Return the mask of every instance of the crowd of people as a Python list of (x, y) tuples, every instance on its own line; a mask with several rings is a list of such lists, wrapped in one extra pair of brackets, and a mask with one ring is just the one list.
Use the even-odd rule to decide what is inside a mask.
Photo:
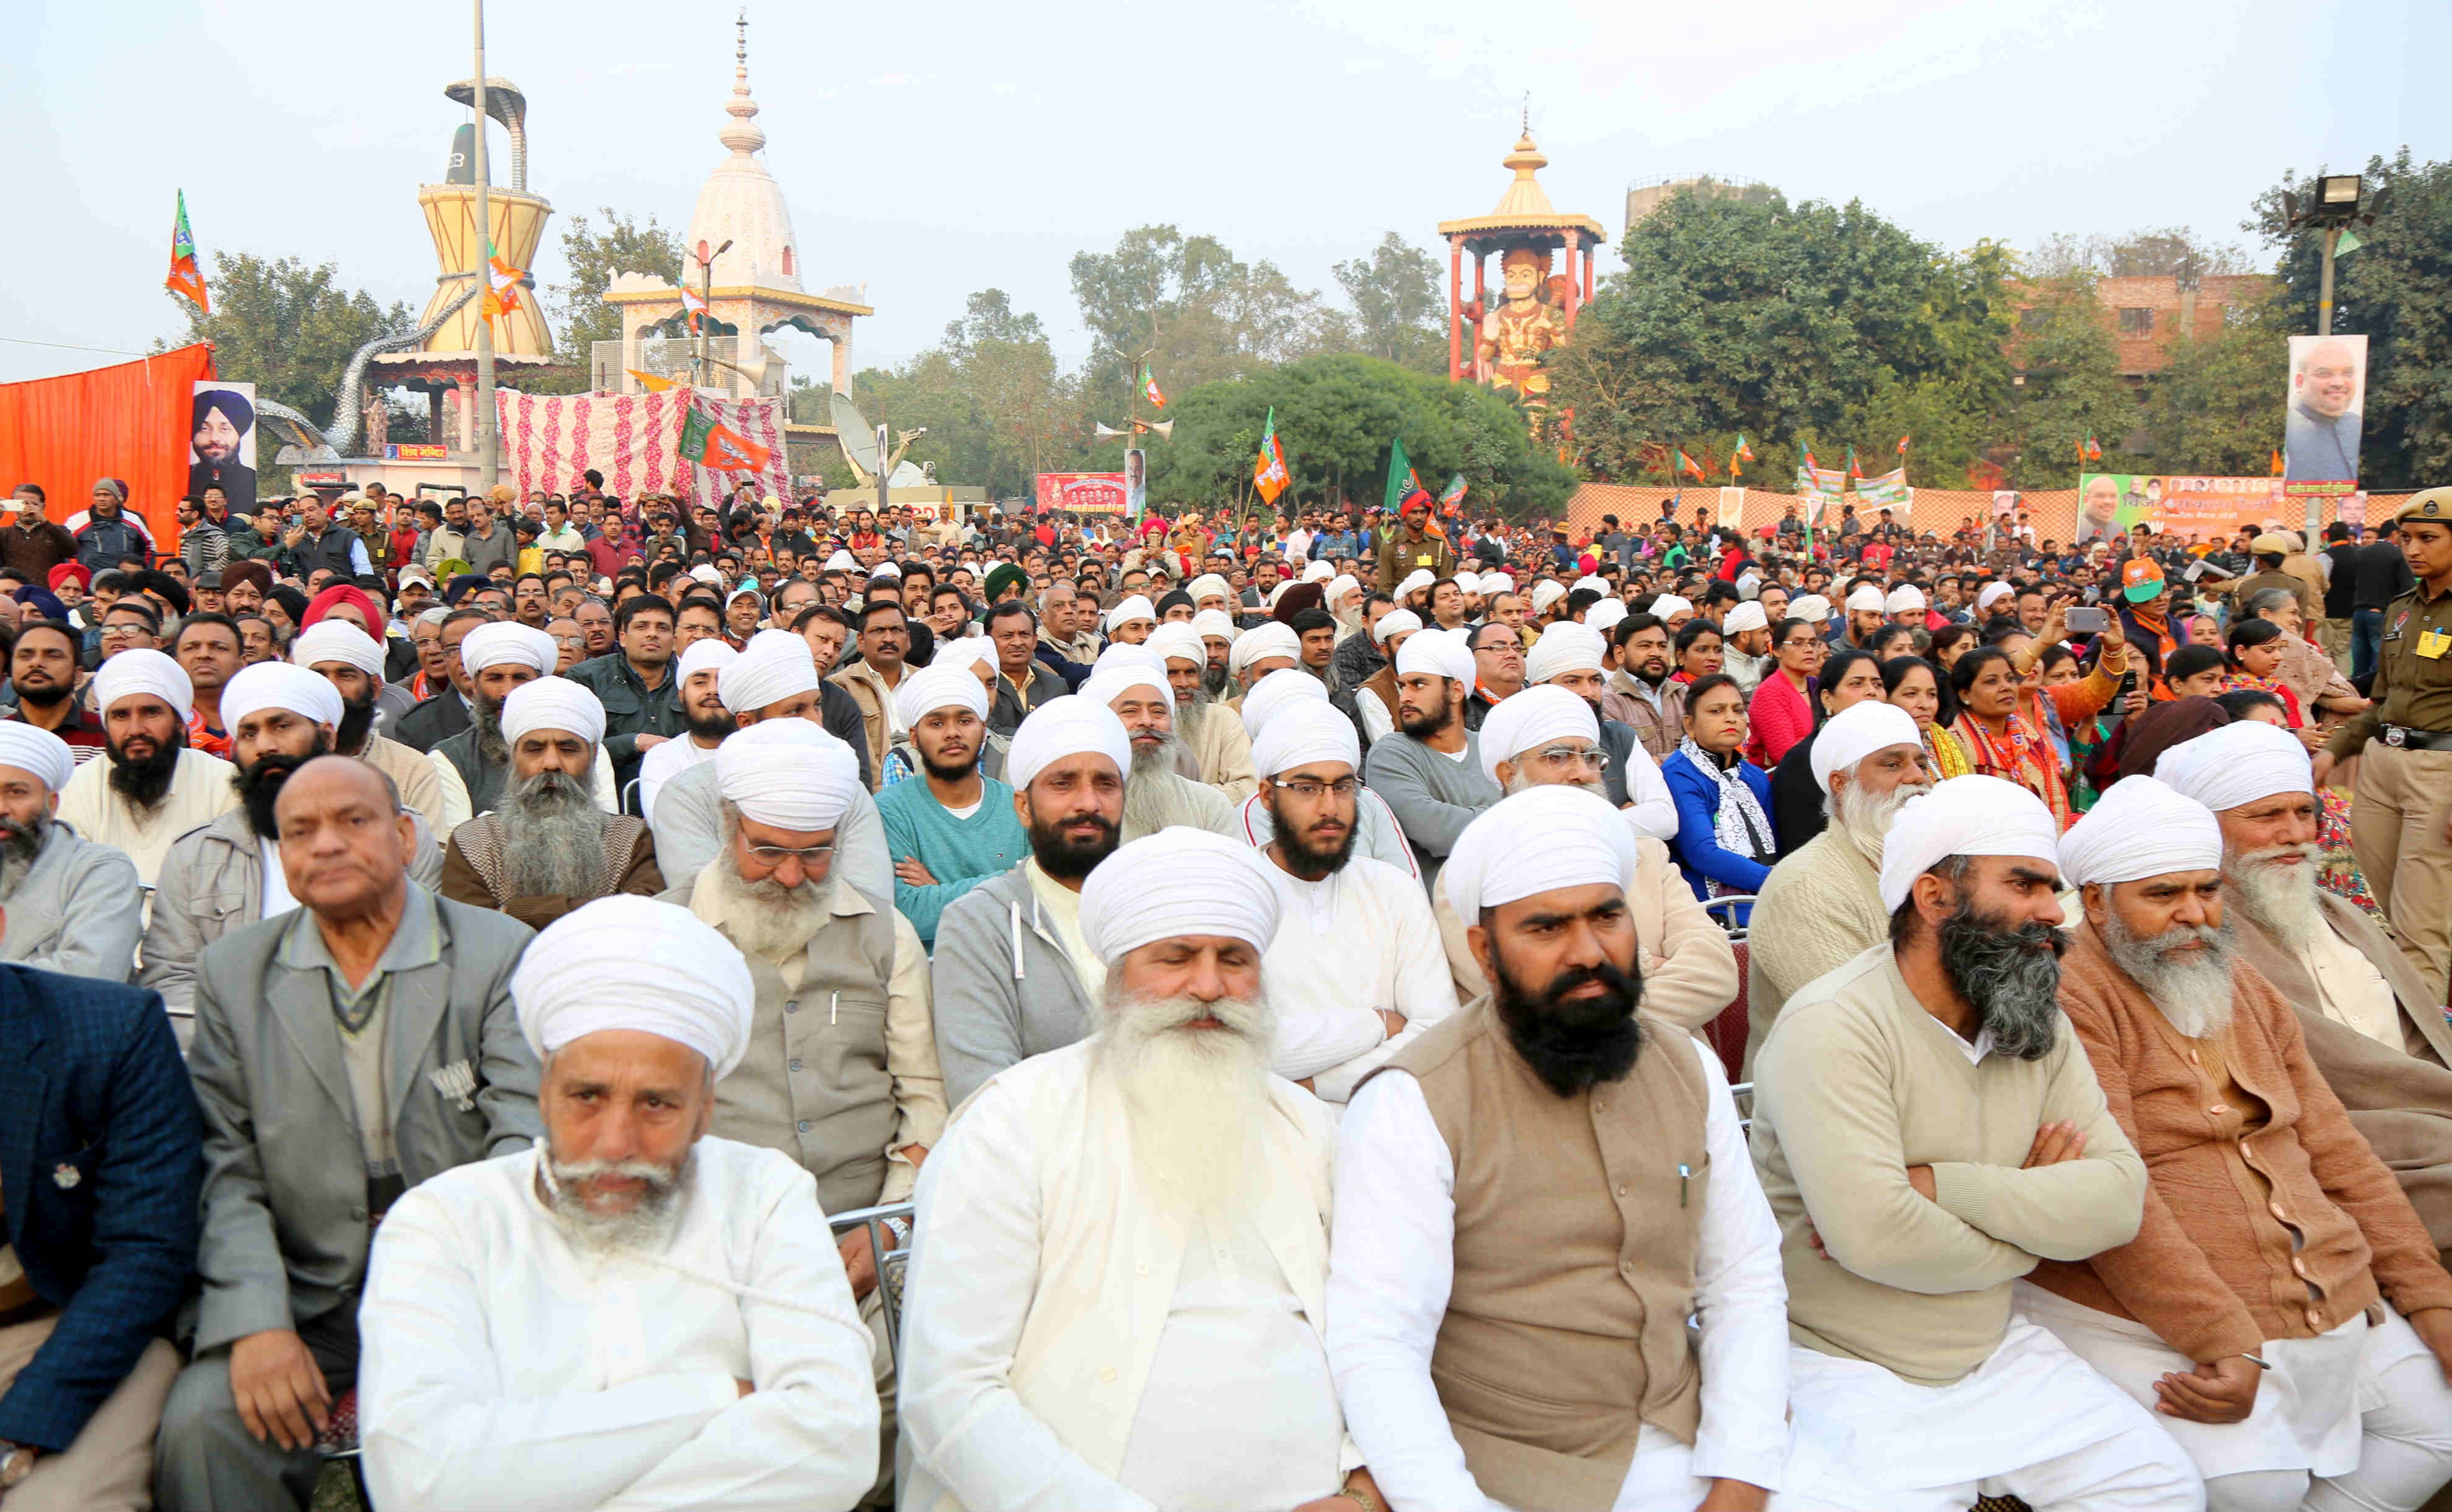
[(1922, 536), (1888, 518), (1726, 527), (1705, 506), (1581, 530), (1402, 509), (1110, 520), (732, 497), (615, 499), (592, 472), (563, 492), (272, 497), (243, 520), (208, 491), (158, 552), (110, 479), (64, 524), (29, 485), (0, 533), (0, 1507), (305, 1509), (329, 1455), (355, 1449), (375, 1507), (1747, 1509), (2420, 1508), (2452, 1480), (2452, 488), (2313, 544), (2266, 521), (2195, 547), (2151, 531), (2066, 552), (2018, 518)]

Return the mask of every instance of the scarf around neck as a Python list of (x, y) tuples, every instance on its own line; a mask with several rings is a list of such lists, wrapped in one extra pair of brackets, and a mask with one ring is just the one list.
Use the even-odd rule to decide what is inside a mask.
[[(1731, 762), (1724, 768), (1718, 758), (1687, 735), (1677, 747), (1691, 764), (1718, 784), (1719, 798), (1714, 816), (1714, 839), (1721, 849), (1767, 866), (1776, 857), (1773, 831), (1753, 792), (1739, 774), (1742, 761)], [(1711, 896), (1730, 895), (1743, 891), (1706, 879)]]

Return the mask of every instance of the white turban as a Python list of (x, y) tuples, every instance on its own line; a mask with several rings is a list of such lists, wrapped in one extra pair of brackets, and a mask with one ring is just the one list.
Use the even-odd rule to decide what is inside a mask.
[(1256, 681), (1244, 697), (1238, 712), (1248, 736), (1256, 742), (1275, 715), (1297, 701), (1315, 700), (1328, 703), (1327, 690), (1319, 678), (1298, 668), (1285, 668), (1270, 673)]
[(1299, 660), (1300, 649), (1299, 638), (1290, 627), (1280, 621), (1271, 620), (1243, 633), (1236, 639), (1229, 653), (1228, 669), (1231, 675), (1240, 677), (1251, 665), (1259, 660), (1282, 657)]
[(895, 695), (898, 714), (902, 726), (911, 727), (933, 711), (950, 707), (963, 707), (983, 721), (989, 714), (989, 702), (984, 686), (969, 662), (953, 665), (932, 665), (907, 676)]
[(1453, 579), (1461, 590), (1469, 595), (1478, 595), (1482, 593), (1479, 577), (1472, 571), (1460, 571), (1453, 574)]
[(1486, 596), (1492, 593), (1513, 593), (1514, 586), (1512, 577), (1503, 571), (1484, 574), (1481, 579), (1481, 590)]
[(1789, 606), (1788, 617), (1802, 619), (1814, 624), (1824, 623), (1830, 618), (1831, 606), (1828, 599), (1818, 594), (1809, 594), (1792, 599)]
[(1000, 660), (993, 638), (981, 635), (939, 641), (928, 667), (954, 670), (974, 668), (983, 664), (995, 669)]
[(1430, 570), (1417, 568), (1397, 583), (1394, 597), (1400, 603), (1411, 594), (1433, 585), (1436, 579)]
[(1995, 580), (1985, 585), (1978, 593), (1975, 603), (1979, 612), (1987, 610), (2003, 599), (2012, 597), (2015, 592), (2014, 586), (2006, 581)]
[(106, 715), (121, 698), (141, 695), (153, 695), (171, 707), (183, 723), (192, 717), (192, 685), (187, 673), (172, 658), (157, 650), (136, 648), (121, 651), (102, 662), (93, 677), (96, 712)]
[(880, 562), (872, 571), (870, 577), (891, 579), (899, 581), (902, 575), (899, 564), (890, 560)]
[(1723, 635), (1733, 635), (1750, 631), (1766, 630), (1770, 627), (1767, 613), (1758, 601), (1742, 602), (1727, 612), (1722, 622)]
[(1075, 755), (1095, 754), (1108, 756), (1120, 776), (1130, 772), (1132, 756), (1130, 735), (1107, 704), (1081, 695), (1069, 695), (1052, 698), (1028, 714), (1013, 735), (1005, 760), (1006, 780), (1018, 791), (1024, 791), (1040, 772)]
[(1579, 737), (1598, 743), (1600, 728), (1588, 700), (1566, 689), (1543, 685), (1529, 687), (1500, 701), (1486, 714), (1477, 742), (1481, 770), (1493, 783), (1497, 782), (1496, 766), (1501, 759), (1513, 763), (1524, 753), (1557, 739)]
[(1147, 642), (1140, 643), (1112, 642), (1100, 650), (1092, 664), (1092, 676), (1129, 667), (1161, 674), (1165, 671), (1163, 657)]
[(1383, 647), (1390, 638), (1399, 634), (1419, 631), (1422, 627), (1422, 620), (1414, 611), (1404, 609), (1394, 609), (1382, 615), (1372, 628), (1372, 638)]
[(1552, 579), (1546, 579), (1534, 584), (1530, 594), (1531, 608), (1535, 615), (1544, 614), (1560, 599), (1566, 597), (1568, 591), (1565, 586)]
[(1205, 639), (1211, 638), (1223, 638), (1232, 644), (1237, 637), (1238, 632), (1232, 617), (1222, 610), (1210, 609), (1197, 611), (1190, 623), (1195, 632)]
[(1134, 620), (1157, 620), (1157, 615), (1151, 600), (1146, 596), (1136, 594), (1123, 599), (1106, 613), (1104, 625), (1110, 633)]
[(683, 684), (699, 673), (712, 669), (720, 673), (738, 659), (741, 654), (720, 636), (705, 638), (693, 642), (680, 657), (676, 673), (677, 679)]
[(838, 549), (824, 561), (822, 571), (860, 571), (858, 561), (848, 549)]
[(1847, 597), (1846, 607), (1851, 613), (1861, 612), (1877, 614), (1885, 612), (1886, 596), (1878, 586), (1868, 583), (1857, 588)]
[(735, 805), (745, 819), (781, 830), (807, 833), (836, 829), (861, 788), (857, 757), (849, 746), (808, 718), (765, 719), (726, 738), (715, 754), (720, 796)]
[(820, 679), (810, 643), (788, 630), (767, 629), (752, 635), (737, 658), (721, 670), (718, 686), (720, 699), (728, 711), (737, 714), (761, 709), (820, 687)]
[(1323, 698), (1317, 700), (1297, 697), (1290, 699), (1266, 721), (1265, 731), (1254, 736), (1251, 747), (1255, 774), (1265, 779), (1291, 769), (1320, 762), (1341, 762), (1358, 772), (1361, 761), (1359, 741), (1353, 721)]
[(1130, 691), (1144, 687), (1156, 690), (1165, 703), (1171, 717), (1176, 706), (1173, 690), (1162, 665), (1152, 667), (1143, 659), (1117, 661), (1094, 673), (1078, 692), (1098, 703), (1111, 706)]
[(1913, 585), (1908, 584), (1893, 589), (1885, 599), (1883, 606), (1885, 613), (1891, 615), (1919, 612), (1926, 610), (1928, 603), (1925, 594)]
[(737, 1068), (746, 1051), (753, 1027), (755, 989), (745, 959), (734, 944), (684, 907), (632, 894), (615, 894), (587, 903), (552, 923), (525, 945), (510, 985), (521, 1030), (540, 1059), (588, 1034), (607, 1031), (641, 1031), (682, 1044), (703, 1056), (719, 1081)]
[(75, 773), (72, 750), (57, 735), (19, 720), (0, 721), (0, 766), (29, 772), (51, 793), (57, 794)]
[(586, 687), (563, 677), (549, 676), (520, 684), (504, 698), (501, 719), (504, 739), (514, 744), (531, 731), (559, 731), (578, 736), (593, 746), (603, 743), (606, 717), (599, 697)]
[(1339, 574), (1330, 579), (1324, 591), (1324, 602), (1333, 608), (1344, 595), (1360, 590), (1359, 580), (1351, 574)]
[(1424, 630), (1409, 638), (1396, 653), (1397, 676), (1428, 675), (1448, 677), (1472, 686), (1477, 679), (1476, 664), (1462, 634), (1440, 629)]
[[(2167, 748), (2158, 759), (2152, 776), (2216, 814), (2280, 794), (2304, 795), (2314, 792), (2311, 757), (2297, 736), (2281, 727), (2259, 720), (2240, 720)], [(2126, 778), (2111, 791), (2127, 786)]]
[(551, 672), (558, 663), (559, 646), (546, 633), (513, 621), (499, 621), (481, 625), (470, 631), (460, 645), (464, 669), (472, 678), (490, 667), (504, 664), (524, 665), (542, 675)]
[(1303, 570), (1299, 582), (1321, 582), (1331, 579), (1336, 575), (1334, 563), (1324, 559), (1309, 561)]
[(2057, 866), (2059, 829), (2049, 809), (2027, 788), (1991, 776), (1968, 775), (1941, 781), (1904, 806), (1884, 843), (1879, 887), (1885, 909), (1893, 913), (1907, 900), (1916, 877), (1952, 855), (2030, 857)]
[(1207, 650), (1200, 632), (1188, 622), (1171, 621), (1160, 624), (1144, 644), (1144, 648), (1161, 660), (1178, 658), (1191, 662), (1196, 668), (1205, 670), (1207, 665)]
[[(722, 582), (722, 575), (720, 569), (709, 563), (702, 563), (691, 568), (687, 575), (691, 579), (703, 584), (720, 587)], [(847, 553), (838, 552), (838, 556), (847, 556)]]
[(1190, 936), (1226, 936), (1265, 951), (1275, 933), (1280, 909), (1278, 894), (1255, 848), (1196, 828), (1174, 825), (1118, 849), (1093, 870), (1081, 891), (1078, 918), (1083, 944), (1111, 969), (1134, 950), (1155, 941)]
[(299, 632), (291, 643), (290, 662), (298, 667), (310, 669), (326, 662), (341, 662), (359, 670), (379, 683), (385, 679), (385, 649), (357, 625), (337, 617), (327, 617)]
[(1602, 884), (1624, 887), (1638, 859), (1632, 830), (1605, 799), (1574, 784), (1551, 784), (1527, 789), (1490, 807), (1465, 827), (1440, 874), (1458, 919), (1469, 927), (1478, 922), (1481, 911), (1548, 892)]
[(2219, 823), (2210, 810), (2154, 777), (2141, 775), (2121, 778), (2060, 838), (2058, 858), (2066, 879), (2070, 886), (2110, 885), (2183, 872), (2219, 869), (2225, 852)]
[(1571, 591), (1590, 591), (1605, 598), (1612, 592), (1607, 580), (1595, 575), (1588, 575), (1577, 579), (1572, 586)]
[(1559, 675), (1572, 671), (1601, 672), (1606, 641), (1600, 631), (1589, 625), (1564, 620), (1546, 627), (1526, 658), (1526, 677), (1529, 684), (1545, 684)]
[(1691, 600), (1672, 594), (1663, 594), (1655, 597), (1649, 612), (1653, 616), (1665, 621), (1675, 615), (1681, 613), (1691, 614), (1695, 608)]
[(327, 678), (300, 665), (270, 661), (242, 668), (223, 688), (220, 712), (224, 730), (235, 732), (244, 718), (270, 707), (294, 712), (315, 724), (338, 727), (345, 714), (343, 698)]
[(1879, 699), (1866, 699), (1849, 707), (1829, 718), (1814, 736), (1809, 764), (1811, 775), (1824, 795), (1829, 792), (1831, 775), (1841, 771), (1851, 772), (1866, 757), (1895, 745), (1922, 746), (1921, 732), (1914, 718), (1903, 710)]
[(1630, 610), (1623, 601), (1613, 598), (1604, 599), (1591, 606), (1583, 623), (1596, 632), (1606, 633), (1629, 616)]
[(1185, 585), (1184, 590), (1196, 605), (1201, 600), (1212, 597), (1231, 599), (1233, 596), (1230, 584), (1224, 577), (1213, 573), (1196, 576)]

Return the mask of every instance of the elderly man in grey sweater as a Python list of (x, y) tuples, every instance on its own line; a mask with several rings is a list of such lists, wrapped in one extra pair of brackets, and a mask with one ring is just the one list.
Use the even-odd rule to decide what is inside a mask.
[(0, 928), (0, 959), (46, 971), (119, 982), (128, 979), (142, 929), (143, 897), (134, 866), (121, 851), (87, 840), (56, 819), (57, 793), (74, 771), (70, 748), (57, 736), (22, 721), (0, 722), (0, 906), (5, 906), (5, 928)]
[(1408, 638), (1397, 653), (1395, 731), (1372, 743), (1364, 763), (1364, 782), (1387, 803), (1414, 852), (1425, 886), (1434, 882), (1439, 867), (1468, 824), (1502, 795), (1483, 770), (1474, 735), (1465, 727), (1464, 708), (1476, 678), (1473, 655), (1457, 633), (1426, 629)]

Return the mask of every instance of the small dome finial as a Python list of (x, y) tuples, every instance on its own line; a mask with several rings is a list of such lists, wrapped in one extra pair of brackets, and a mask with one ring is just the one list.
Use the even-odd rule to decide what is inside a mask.
[(765, 145), (765, 135), (753, 120), (760, 108), (751, 96), (747, 80), (746, 60), (746, 9), (743, 5), (737, 19), (736, 72), (732, 97), (725, 107), (726, 113), (735, 118), (719, 131), (719, 141), (733, 152), (743, 154), (754, 153)]

